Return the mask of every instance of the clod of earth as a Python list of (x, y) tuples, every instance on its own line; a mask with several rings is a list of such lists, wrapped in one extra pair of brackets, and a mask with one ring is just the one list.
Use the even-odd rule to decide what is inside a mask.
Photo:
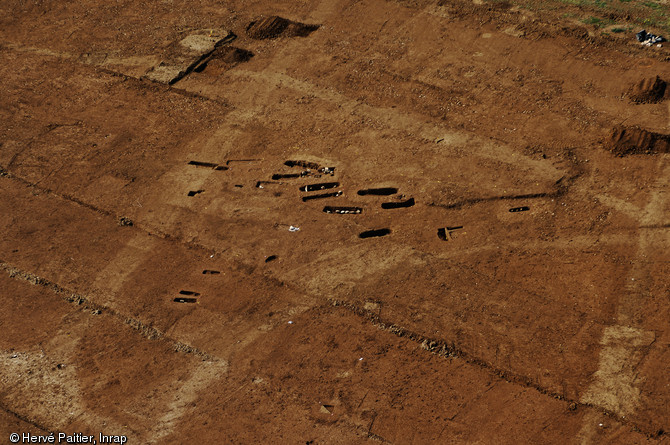
[(119, 220), (119, 225), (122, 226), (132, 226), (134, 225), (132, 220), (130, 218), (126, 217), (121, 217)]

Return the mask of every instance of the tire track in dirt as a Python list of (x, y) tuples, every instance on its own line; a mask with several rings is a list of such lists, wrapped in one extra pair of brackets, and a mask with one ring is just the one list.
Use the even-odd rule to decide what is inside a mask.
[(178, 388), (173, 392), (168, 392), (162, 396), (168, 400), (164, 401), (166, 408), (165, 414), (158, 419), (148, 435), (148, 443), (158, 443), (171, 434), (179, 421), (199, 398), (199, 394), (220, 377), (228, 372), (228, 364), (224, 362), (206, 362), (198, 366), (194, 370), (184, 382), (180, 381)]
[[(655, 340), (655, 332), (638, 328), (634, 319), (635, 309), (648, 293), (648, 283), (651, 278), (646, 269), (645, 259), (648, 252), (661, 246), (667, 254), (670, 249), (670, 235), (666, 231), (640, 230), (637, 242), (637, 254), (626, 280), (626, 285), (619, 299), (615, 324), (606, 328), (600, 342), (602, 346), (598, 370), (594, 373), (592, 382), (580, 399), (581, 403), (586, 403), (601, 407), (622, 417), (635, 413), (641, 396), (638, 383), (642, 377), (637, 376), (636, 369), (648, 352)], [(622, 205), (616, 200), (617, 207), (628, 211), (629, 216), (637, 219), (641, 226), (664, 226), (664, 216), (668, 214), (668, 186), (670, 182), (670, 166), (666, 166), (666, 161), (664, 157), (659, 160), (660, 172), (658, 179), (650, 187), (651, 191), (649, 201), (643, 209), (635, 209), (629, 204)], [(583, 443), (588, 443), (594, 435), (596, 422), (595, 418), (587, 418), (580, 433)]]
[(597, 404), (582, 400), (572, 400), (541, 386), (531, 378), (496, 366), (480, 358), (473, 356), (459, 348), (455, 343), (440, 339), (433, 339), (407, 329), (400, 325), (381, 318), (378, 314), (346, 301), (331, 298), (329, 300), (332, 306), (347, 310), (365, 319), (379, 329), (400, 337), (405, 338), (418, 344), (425, 350), (440, 357), (460, 359), (471, 365), (481, 368), (509, 383), (532, 389), (546, 396), (565, 402), (569, 409), (573, 410), (579, 407), (592, 410), (591, 415), (586, 414), (585, 418), (595, 418), (599, 415), (604, 415), (623, 425), (631, 426), (651, 438), (658, 438), (659, 434), (655, 431), (648, 431), (617, 413)]

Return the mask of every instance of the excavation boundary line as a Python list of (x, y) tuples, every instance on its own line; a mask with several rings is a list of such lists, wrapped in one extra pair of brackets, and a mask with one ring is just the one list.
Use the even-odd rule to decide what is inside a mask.
[(27, 423), (44, 432), (49, 433), (55, 433), (58, 431), (53, 431), (46, 427), (9, 408), (4, 405), (5, 404), (0, 403), (0, 409), (6, 413), (10, 415), (23, 422)]
[[(76, 204), (104, 216), (115, 218), (119, 222), (123, 218), (116, 215), (111, 211), (100, 208), (92, 204), (88, 203), (68, 194), (59, 193), (51, 189), (29, 181), (10, 172), (0, 166), (0, 177), (12, 179), (34, 189), (47, 194)], [(195, 248), (200, 250), (209, 255), (223, 253), (214, 249), (192, 241), (188, 241), (157, 229), (147, 227), (143, 224), (137, 224), (134, 220), (131, 226), (143, 231), (149, 235), (161, 239), (182, 244), (190, 248)]]

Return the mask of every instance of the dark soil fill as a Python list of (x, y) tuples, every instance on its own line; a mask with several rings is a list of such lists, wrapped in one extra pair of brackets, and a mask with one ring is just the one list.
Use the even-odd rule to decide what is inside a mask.
[(292, 21), (276, 16), (270, 16), (253, 21), (248, 25), (246, 30), (248, 36), (254, 39), (269, 39), (281, 37), (303, 37), (307, 36), (320, 27), (317, 25), (310, 25)]
[(365, 231), (359, 234), (359, 237), (364, 239), (367, 238), (378, 237), (382, 237), (390, 234), (391, 230), (387, 228), (382, 228), (384, 229), (377, 229)]
[(212, 55), (197, 66), (194, 70), (196, 72), (202, 72), (209, 66), (218, 66), (227, 69), (231, 68), (237, 65), (237, 64), (249, 61), (254, 55), (252, 52), (245, 49), (229, 46), (221, 46), (216, 48)]
[(371, 195), (382, 196), (386, 196), (394, 194), (398, 192), (398, 188), (388, 187), (383, 188), (375, 188), (359, 190), (357, 193), (361, 196)]

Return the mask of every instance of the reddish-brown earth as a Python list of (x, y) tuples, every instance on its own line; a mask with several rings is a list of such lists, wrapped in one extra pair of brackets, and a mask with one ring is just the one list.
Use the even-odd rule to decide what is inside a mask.
[[(670, 80), (667, 48), (639, 47), (632, 34), (610, 38), (561, 20), (560, 11), (535, 13), (505, 3), (377, 0), (293, 1), (38, 2), (0, 1), (0, 205), (0, 441), (5, 444), (11, 433), (126, 434), (130, 443), (558, 443), (665, 443), (670, 429), (670, 159), (668, 149), (670, 102), (656, 80)], [(361, 190), (392, 188), (387, 195)]]

